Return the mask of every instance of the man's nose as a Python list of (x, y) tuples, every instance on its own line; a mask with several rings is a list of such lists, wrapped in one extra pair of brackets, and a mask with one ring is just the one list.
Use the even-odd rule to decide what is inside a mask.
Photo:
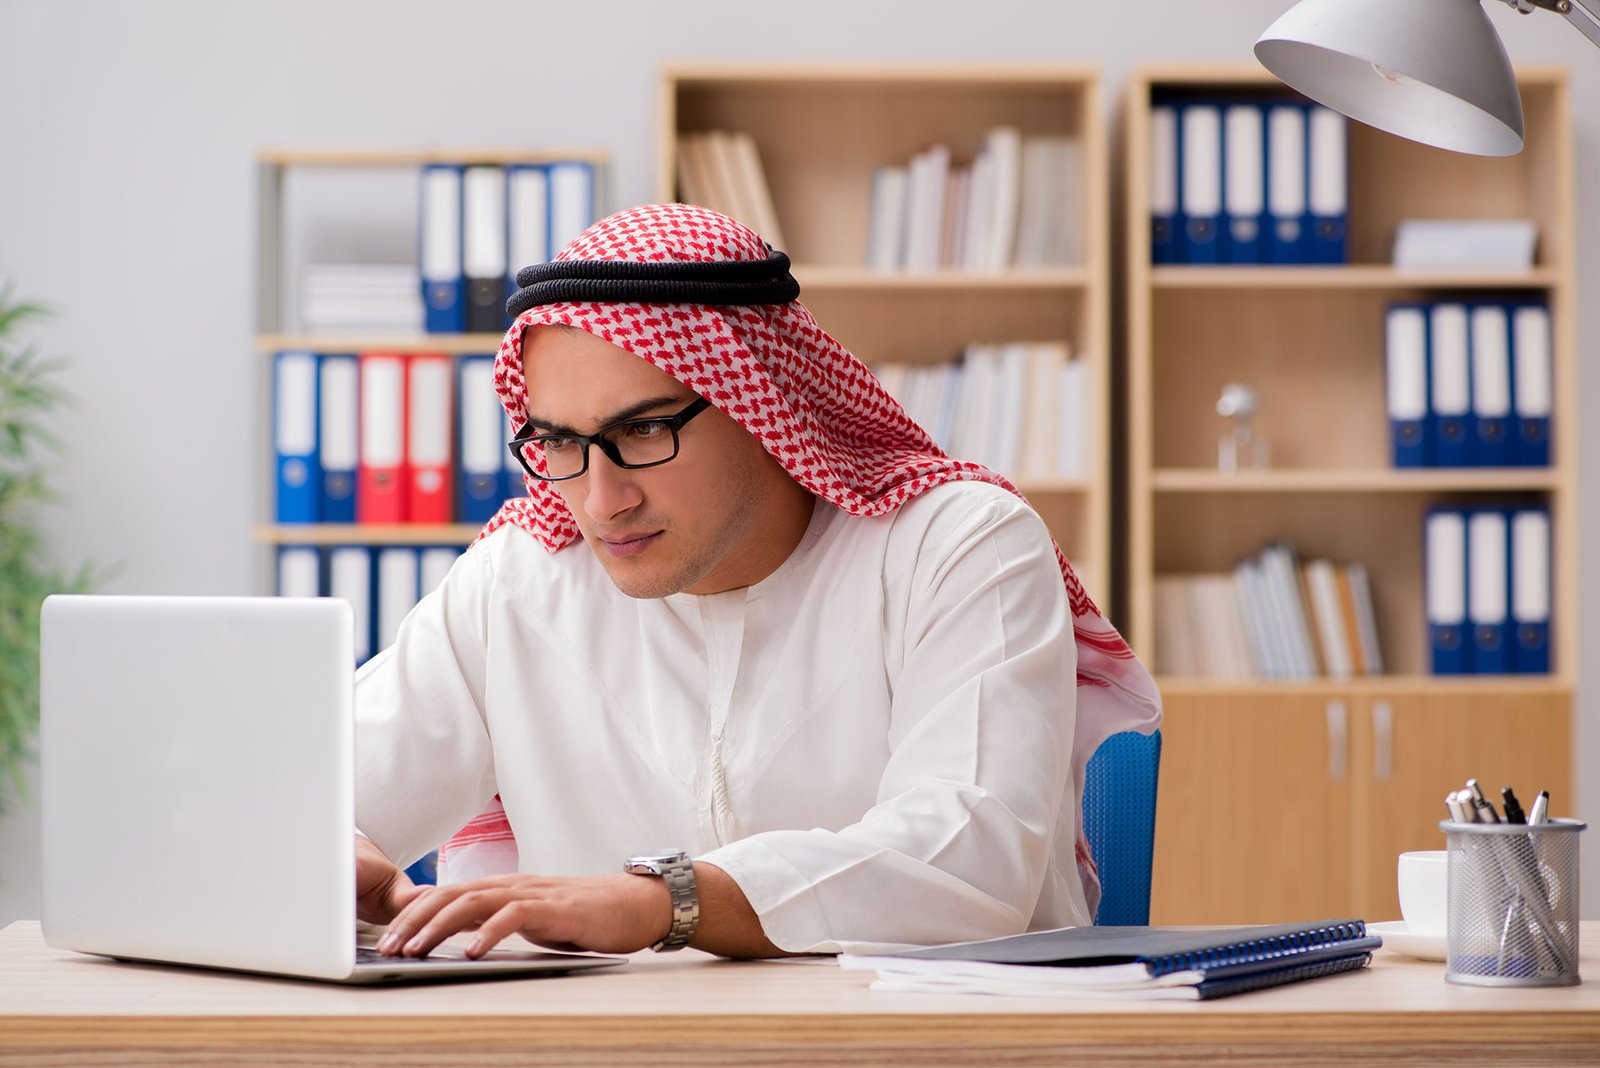
[(632, 471), (618, 466), (597, 445), (590, 445), (589, 464), (584, 477), (586, 481), (584, 503), (585, 511), (596, 521), (607, 522), (640, 503), (642, 497)]

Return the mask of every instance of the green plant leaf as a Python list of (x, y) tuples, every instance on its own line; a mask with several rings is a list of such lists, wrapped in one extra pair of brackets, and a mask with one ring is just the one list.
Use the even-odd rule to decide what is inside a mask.
[(54, 379), (65, 363), (43, 357), (36, 344), (21, 333), (49, 315), (42, 305), (16, 300), (14, 285), (0, 285), (0, 810), (23, 789), (25, 765), (33, 760), (38, 724), (39, 611), (43, 599), (53, 593), (84, 592), (97, 581), (92, 569), (84, 565), (68, 572), (48, 559), (32, 505), (51, 499), (44, 461), (59, 450), (59, 438), (47, 428), (48, 417), (69, 400)]

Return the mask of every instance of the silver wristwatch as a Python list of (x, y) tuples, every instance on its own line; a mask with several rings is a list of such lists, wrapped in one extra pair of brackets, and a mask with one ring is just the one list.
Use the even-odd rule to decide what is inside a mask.
[(699, 919), (699, 905), (692, 862), (685, 851), (675, 850), (628, 857), (623, 869), (631, 874), (662, 877), (669, 891), (672, 909), (672, 923), (665, 937), (650, 948), (659, 952), (681, 949), (688, 944), (694, 933)]

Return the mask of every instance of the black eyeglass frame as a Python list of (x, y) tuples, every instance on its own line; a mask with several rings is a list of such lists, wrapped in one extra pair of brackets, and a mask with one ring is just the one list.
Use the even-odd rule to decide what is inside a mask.
[[(542, 481), (563, 481), (582, 476), (588, 471), (590, 446), (597, 446), (615, 466), (625, 469), (643, 469), (661, 465), (675, 459), (681, 448), (679, 433), (685, 424), (711, 405), (704, 397), (698, 397), (686, 407), (671, 415), (642, 417), (620, 421), (601, 428), (592, 435), (561, 432), (528, 434), (531, 423), (523, 424), (508, 444), (508, 448), (528, 475)], [(661, 459), (637, 464), (625, 462), (617, 446), (606, 438), (608, 434), (642, 424), (660, 424), (666, 426), (673, 438), (672, 454)], [(526, 446), (550, 439), (557, 439), (583, 444), (583, 462), (578, 471), (563, 476), (537, 472), (523, 452)]]

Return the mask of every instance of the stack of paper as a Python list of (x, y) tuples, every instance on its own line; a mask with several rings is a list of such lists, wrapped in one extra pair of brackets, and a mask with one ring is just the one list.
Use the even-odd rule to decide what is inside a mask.
[(1266, 926), (1213, 928), (1106, 927), (1068, 928), (877, 956), (842, 956), (842, 968), (877, 972), (872, 989), (881, 991), (1162, 1000), (1209, 999), (1363, 968), (1383, 941), (1357, 919)]
[(418, 268), (412, 265), (314, 263), (304, 266), (301, 275), (301, 328), (308, 333), (336, 333), (363, 332), (397, 334), (421, 333), (424, 315)]
[(1527, 270), (1533, 266), (1537, 232), (1536, 224), (1530, 219), (1405, 219), (1399, 223), (1393, 254), (1394, 267), (1407, 270)]

